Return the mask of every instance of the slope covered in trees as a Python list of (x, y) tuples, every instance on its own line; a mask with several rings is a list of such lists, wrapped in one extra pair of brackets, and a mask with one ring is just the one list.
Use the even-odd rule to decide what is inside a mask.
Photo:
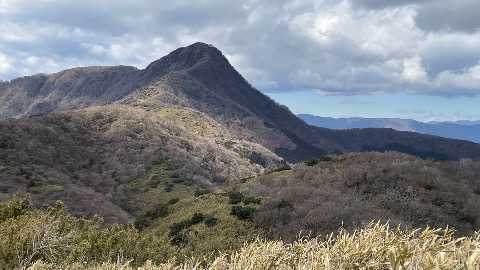
[[(142, 187), (134, 192), (139, 194), (149, 190), (162, 189), (166, 185), (188, 184), (193, 187), (189, 192), (193, 193), (196, 188), (209, 190), (260, 173), (268, 168), (274, 168), (285, 163), (278, 157), (260, 145), (242, 140), (230, 139), (215, 122), (195, 111), (171, 107), (156, 111), (148, 111), (128, 106), (113, 105), (72, 111), (60, 112), (27, 118), (0, 121), (0, 197), (3, 201), (18, 190), (30, 192), (37, 203), (52, 203), (59, 199), (63, 200), (75, 214), (91, 216), (97, 212), (110, 222), (116, 221), (124, 223), (133, 218), (128, 210), (130, 206), (125, 205), (126, 197), (124, 186), (145, 174), (149, 177)], [(205, 133), (198, 132), (199, 126)]]
[(335, 156), (328, 156), (295, 165), (290, 169), (264, 175), (252, 180), (251, 184), (244, 188), (244, 192), (249, 195), (270, 198), (263, 203), (255, 218), (256, 224), (269, 231), (274, 238), (280, 237), (287, 241), (295, 239), (299, 231), (315, 234), (326, 234), (336, 231), (340, 225), (350, 230), (374, 220), (390, 221), (391, 225), (402, 224), (403, 228), (422, 227), (454, 227), (460, 235), (469, 234), (480, 227), (479, 207), (480, 203), (480, 162), (467, 159), (453, 162), (440, 162), (425, 160), (395, 152), (381, 153), (371, 152), (369, 153), (357, 153)]

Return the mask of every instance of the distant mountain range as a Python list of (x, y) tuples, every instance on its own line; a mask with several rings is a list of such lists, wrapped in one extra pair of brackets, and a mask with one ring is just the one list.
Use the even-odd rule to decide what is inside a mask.
[(321, 127), (341, 130), (359, 128), (389, 128), (400, 131), (408, 131), (439, 136), (448, 138), (466, 140), (478, 143), (480, 143), (480, 121), (466, 121), (444, 122), (429, 122), (425, 123), (409, 119), (387, 118), (362, 118), (358, 117), (344, 118), (338, 118), (324, 117), (307, 114), (296, 115), (310, 125)]

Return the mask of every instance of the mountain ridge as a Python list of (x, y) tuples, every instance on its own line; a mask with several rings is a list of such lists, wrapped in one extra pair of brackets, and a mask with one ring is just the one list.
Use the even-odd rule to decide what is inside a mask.
[[(148, 110), (156, 110), (164, 106), (175, 106), (191, 108), (213, 119), (222, 125), (227, 133), (235, 139), (244, 139), (261, 144), (290, 162), (296, 162), (317, 157), (328, 153), (341, 153), (373, 150), (380, 151), (395, 150), (430, 158), (452, 159), (467, 158), (480, 159), (480, 145), (457, 141), (450, 141), (433, 136), (379, 129), (372, 129), (349, 131), (342, 131), (310, 126), (296, 116), (287, 108), (280, 105), (250, 85), (231, 65), (221, 51), (208, 44), (198, 42), (188, 46), (179, 48), (152, 63), (142, 70), (131, 67), (77, 68), (46, 76), (26, 77), (12, 83), (3, 83), (0, 89), (0, 101), (6, 101), (1, 108), (0, 118), (16, 117), (68, 109), (77, 109), (95, 105), (115, 103), (138, 107)], [(35, 99), (36, 92), (43, 92)], [(50, 84), (44, 83), (50, 79)], [(31, 92), (30, 97), (24, 97)]]
[[(105, 66), (77, 67), (50, 74), (39, 74), (17, 78), (9, 81), (0, 81), (0, 103), (4, 105), (0, 107), (0, 120), (44, 113), (53, 111), (77, 109), (92, 106), (107, 104), (118, 100), (159, 77), (173, 71), (183, 70), (190, 65), (197, 64), (200, 60), (199, 56), (206, 55), (204, 50), (206, 45), (202, 43), (197, 43), (191, 48), (196, 48), (196, 56), (189, 51), (186, 56), (181, 53), (186, 51), (178, 49), (171, 54), (151, 63), (143, 70), (130, 66)], [(165, 63), (173, 62), (169, 59), (177, 59), (173, 66), (166, 66)], [(180, 56), (187, 62), (181, 64), (178, 60)], [(217, 49), (210, 47), (212, 51), (216, 50), (221, 54)]]
[(392, 118), (364, 118), (360, 117), (340, 118), (324, 117), (307, 114), (298, 114), (297, 116), (310, 125), (334, 129), (370, 128), (391, 128), (400, 131), (408, 131), (439, 136), (447, 138), (465, 140), (477, 143), (480, 143), (480, 138), (476, 135), (480, 133), (480, 124), (474, 121), (439, 122), (426, 122), (426, 123), (410, 119)]

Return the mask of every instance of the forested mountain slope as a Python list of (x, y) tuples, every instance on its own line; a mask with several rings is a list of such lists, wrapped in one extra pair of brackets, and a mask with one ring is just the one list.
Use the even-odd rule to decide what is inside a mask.
[(0, 82), (0, 119), (4, 119), (23, 116), (40, 114), (54, 111), (76, 109), (96, 105), (100, 105), (112, 102), (121, 98), (135, 90), (146, 82), (141, 76), (142, 72), (133, 67), (117, 66), (112, 67), (88, 67), (76, 68), (63, 71), (50, 75), (40, 74), (28, 77), (18, 78), (8, 82)]
[(391, 225), (401, 224), (402, 228), (423, 228), (428, 226), (435, 228), (448, 226), (456, 229), (461, 236), (479, 230), (480, 224), (479, 206), (480, 202), (480, 162), (468, 159), (440, 162), (422, 159), (396, 152), (379, 153), (369, 152), (327, 156), (294, 165), (292, 169), (279, 171), (257, 177), (241, 190), (249, 196), (257, 196), (270, 199), (264, 202), (255, 219), (256, 225), (270, 232), (273, 237), (290, 241), (295, 239), (300, 231), (317, 235), (325, 235), (336, 231), (341, 227), (351, 230), (375, 220), (389, 221)]
[(365, 150), (396, 150), (427, 158), (443, 159), (480, 158), (480, 145), (463, 141), (447, 140), (432, 136), (405, 133), (381, 129), (374, 129), (347, 131), (339, 131), (310, 126), (295, 116), (285, 107), (278, 104), (251, 86), (230, 64), (220, 51), (212, 46), (202, 43), (197, 43), (178, 49), (141, 70), (131, 67), (97, 67), (77, 68), (50, 75), (37, 75), (0, 83), (0, 119), (45, 113), (52, 111), (74, 109), (116, 102), (123, 104), (137, 106), (147, 109), (154, 109), (164, 106), (177, 106), (194, 109), (217, 121), (232, 138), (248, 140), (262, 145), (289, 161), (295, 162), (334, 152), (353, 152)]
[(161, 173), (147, 184), (149, 188), (163, 187), (175, 179), (187, 181), (193, 187), (210, 190), (215, 187), (263, 172), (267, 168), (275, 168), (284, 164), (281, 159), (262, 146), (246, 141), (230, 139), (221, 133), (221, 129), (197, 112), (171, 107), (156, 111), (147, 112), (142, 109), (127, 106), (111, 105), (73, 111), (59, 112), (26, 118), (0, 121), (0, 199), (4, 200), (18, 190), (31, 193), (37, 204), (52, 203), (59, 199), (63, 200), (74, 213), (88, 216), (99, 213), (110, 221), (124, 222), (133, 220), (124, 199), (123, 185), (135, 179), (145, 172), (162, 168)]

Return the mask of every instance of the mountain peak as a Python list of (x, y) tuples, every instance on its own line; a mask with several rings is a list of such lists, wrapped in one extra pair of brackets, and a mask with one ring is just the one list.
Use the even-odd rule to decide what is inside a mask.
[(217, 51), (219, 50), (212, 45), (213, 44), (209, 44), (202, 42), (197, 42), (188, 46), (179, 48), (180, 49), (194, 49), (211, 50), (217, 50)]
[(185, 70), (191, 68), (200, 63), (211, 60), (218, 61), (224, 61), (228, 62), (220, 50), (219, 50), (212, 45), (200, 42), (196, 42), (188, 46), (179, 48), (175, 50), (166, 56), (161, 58), (158, 60), (153, 62), (144, 69), (149, 73), (152, 72), (158, 74), (165, 74), (169, 72), (181, 70)]

